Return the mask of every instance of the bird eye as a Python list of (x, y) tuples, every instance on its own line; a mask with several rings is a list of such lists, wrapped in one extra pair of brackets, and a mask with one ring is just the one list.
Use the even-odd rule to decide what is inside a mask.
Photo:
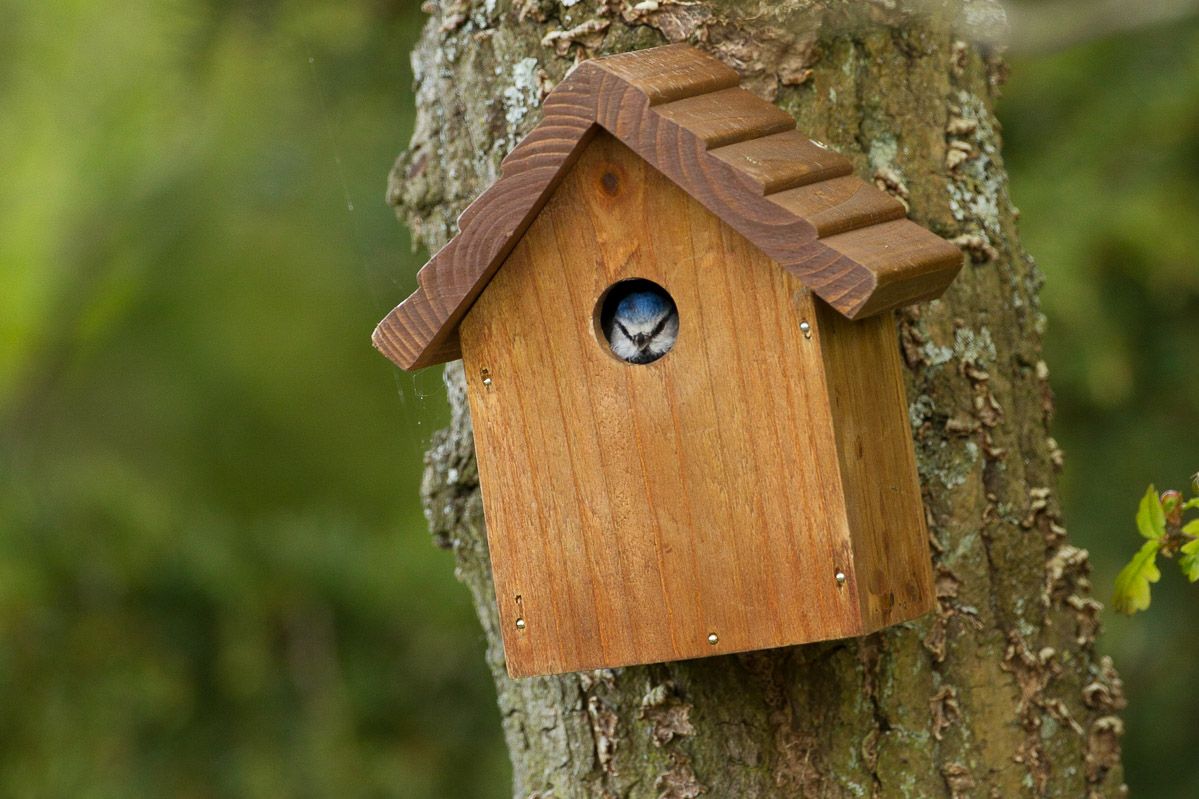
[(612, 355), (625, 362), (635, 364), (648, 364), (659, 359), (673, 348), (678, 332), (678, 309), (671, 295), (659, 284), (643, 279), (630, 279), (617, 282), (602, 293), (595, 306), (595, 321), (601, 342), (606, 344)]

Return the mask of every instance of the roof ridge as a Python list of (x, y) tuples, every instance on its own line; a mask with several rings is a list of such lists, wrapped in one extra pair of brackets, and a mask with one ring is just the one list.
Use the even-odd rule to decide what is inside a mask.
[(610, 55), (602, 58), (583, 62), (575, 68), (600, 69), (636, 89), (645, 96), (650, 108), (677, 100), (739, 86), (740, 75), (721, 61), (686, 44), (677, 43), (671, 45)]

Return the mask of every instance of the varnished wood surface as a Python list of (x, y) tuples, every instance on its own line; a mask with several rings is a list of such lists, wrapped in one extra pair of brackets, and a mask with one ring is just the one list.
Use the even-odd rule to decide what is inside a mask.
[(843, 489), (854, 552), (854, 563), (864, 633), (932, 611), (935, 603), (927, 530), (908, 416), (897, 337), (892, 312), (853, 322), (817, 301), (817, 333), (829, 395), (829, 417), (834, 428)]
[(653, 107), (657, 115), (685, 129), (704, 145), (705, 150), (726, 146), (794, 129), (795, 123), (792, 117), (774, 105), (763, 101), (745, 89), (736, 87), (686, 98)]
[(945, 287), (945, 269), (951, 266), (955, 274), (960, 265), (961, 253), (953, 246), (908, 219), (898, 219), (873, 226), (845, 232), (823, 239), (821, 243), (843, 257), (872, 264), (877, 282), (875, 292), (862, 308), (862, 313), (867, 316), (910, 302), (930, 300), (940, 296)]
[[(460, 233), (418, 273), (419, 290), (393, 310), (375, 330), (374, 344), (401, 367), (415, 369), (459, 356), (458, 324), (523, 235), (597, 128), (611, 133), (846, 317), (859, 318), (940, 294), (956, 274), (962, 261), (957, 248), (918, 226), (891, 229), (878, 224), (898, 220), (895, 201), (872, 186), (850, 176), (849, 161), (796, 133), (793, 120), (778, 108), (738, 87), (737, 74), (710, 56), (683, 44), (585, 61), (545, 99), (542, 122), (504, 159), (502, 177), (467, 209), (459, 219)], [(825, 239), (865, 231), (863, 239), (844, 239), (840, 248)], [(905, 234), (892, 242), (880, 241), (892, 229)]]
[(907, 212), (899, 201), (853, 176), (844, 176), (781, 191), (771, 195), (770, 200), (788, 211), (809, 221), (822, 238), (903, 218)]
[[(892, 389), (899, 379), (894, 345), (854, 347), (858, 328), (832, 311), (734, 229), (611, 136), (597, 134), (463, 320), (461, 335), (496, 589), (509, 672), (516, 676), (689, 658), (853, 635), (922, 611), (921, 603), (885, 599), (916, 579), (923, 598), (930, 585), (912, 564), (926, 548), (922, 519), (918, 492), (878, 517), (864, 479), (912, 489), (915, 465), (887, 453), (908, 433)], [(629, 365), (611, 356), (594, 321), (594, 306), (608, 285), (628, 277), (649, 278), (668, 288), (680, 310), (680, 335), (674, 350), (651, 365)], [(858, 434), (878, 437), (880, 447), (846, 461), (847, 444)], [(879, 602), (858, 574), (858, 562), (884, 573)], [(838, 427), (831, 418), (830, 400), (860, 421)], [(838, 346), (826, 354), (824, 326), (839, 319)], [(897, 403), (878, 419), (869, 392), (877, 380), (880, 402)], [(871, 343), (889, 323), (884, 317), (863, 329)], [(886, 559), (903, 552), (894, 569)]]
[(723, 161), (747, 179), (756, 191), (764, 195), (852, 174), (852, 168), (848, 160), (836, 153), (815, 143), (797, 130), (792, 129), (781, 133), (765, 136), (710, 150), (710, 155)]
[(590, 69), (600, 65), (603, 70), (639, 92), (651, 106), (667, 103), (687, 97), (737, 87), (740, 81), (737, 73), (719, 60), (706, 56), (687, 45), (671, 45), (612, 55), (586, 64)]

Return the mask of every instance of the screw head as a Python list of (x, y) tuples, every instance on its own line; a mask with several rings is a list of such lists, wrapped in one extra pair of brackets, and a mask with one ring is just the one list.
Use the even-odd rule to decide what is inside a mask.
[(522, 618), (517, 618), (515, 621), (515, 627), (519, 630), (524, 630), (526, 627), (526, 621)]
[(838, 585), (844, 585), (847, 578), (844, 572), (838, 569), (835, 574), (835, 579)]
[(719, 639), (717, 634), (713, 632), (707, 636), (707, 640), (710, 645), (715, 645), (718, 643)]
[(492, 385), (492, 379), (489, 377), (487, 377), (483, 379), (482, 383), (483, 385), (488, 387)]

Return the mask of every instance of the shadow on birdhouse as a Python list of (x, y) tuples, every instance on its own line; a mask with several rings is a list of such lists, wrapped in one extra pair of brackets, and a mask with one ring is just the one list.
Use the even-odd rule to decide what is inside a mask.
[(900, 202), (853, 176), (849, 161), (796, 131), (791, 116), (739, 87), (736, 72), (689, 46), (676, 45), (583, 62), (545, 100), (543, 121), (505, 158), (502, 177), (459, 218), (460, 233), (419, 272), (420, 288), (382, 321), (375, 333), (376, 346), (405, 370), (463, 358), (508, 672), (521, 676), (666, 661), (860, 635), (921, 615), (935, 604), (927, 539), (892, 309), (941, 295), (961, 266), (959, 249), (906, 219)]

